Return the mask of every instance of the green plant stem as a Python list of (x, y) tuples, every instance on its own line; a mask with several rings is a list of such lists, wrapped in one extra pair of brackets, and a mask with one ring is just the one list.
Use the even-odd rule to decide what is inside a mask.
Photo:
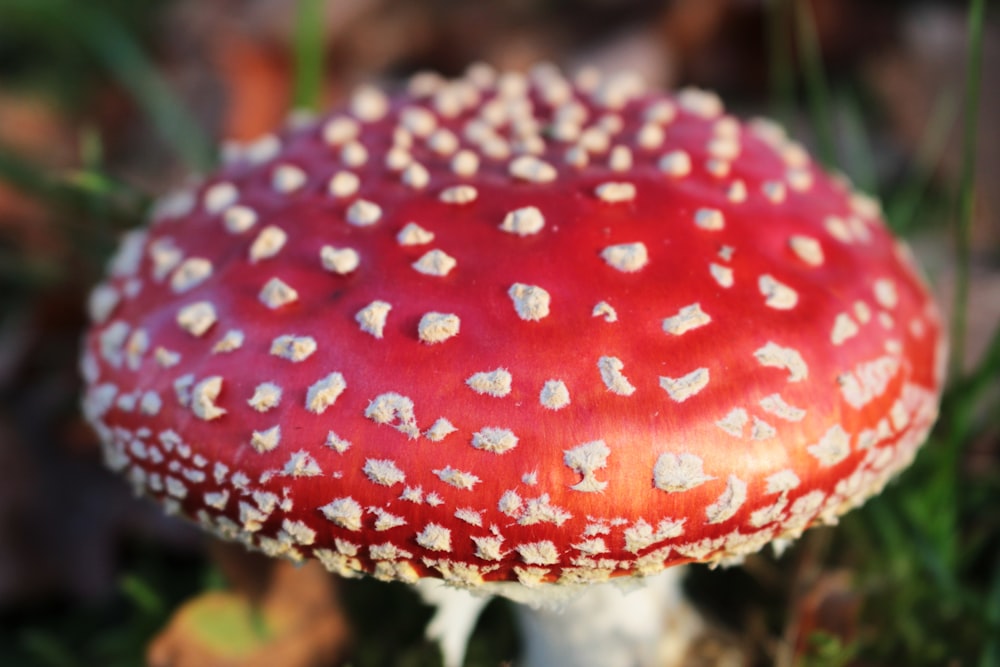
[(951, 333), (952, 356), (950, 361), (952, 378), (960, 378), (964, 372), (966, 325), (969, 291), (969, 267), (971, 255), (973, 214), (974, 210), (976, 146), (981, 82), (985, 0), (971, 0), (968, 22), (969, 37), (963, 142), (963, 155), (956, 225), (956, 278)]
[(296, 26), (294, 42), (295, 66), (293, 96), (293, 108), (317, 111), (320, 107), (322, 91), (324, 47), (322, 18), (324, 3), (319, 0), (298, 0)]
[(928, 189), (935, 171), (947, 147), (948, 139), (953, 129), (958, 116), (959, 106), (954, 90), (946, 89), (938, 95), (913, 162), (914, 166), (901, 193), (892, 202), (888, 216), (895, 232), (904, 233), (912, 228), (927, 198)]
[(794, 78), (787, 32), (789, 0), (768, 0), (768, 8), (765, 27), (768, 45), (769, 82), (772, 113), (785, 127), (789, 127), (793, 119), (795, 104)]
[(828, 85), (823, 67), (821, 51), (814, 16), (810, 2), (794, 2), (797, 43), (803, 65), (803, 72), (813, 125), (817, 133), (819, 155), (826, 167), (836, 168), (836, 150), (832, 117), (830, 113), (831, 105)]

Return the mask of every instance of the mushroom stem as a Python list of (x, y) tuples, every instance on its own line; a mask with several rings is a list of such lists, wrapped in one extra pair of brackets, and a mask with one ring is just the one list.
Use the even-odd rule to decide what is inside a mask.
[(702, 621), (696, 610), (684, 597), (681, 584), (684, 574), (683, 567), (673, 567), (634, 586), (611, 583), (594, 586), (556, 608), (517, 605), (517, 614), (522, 635), (523, 649), (519, 667), (558, 666), (569, 667), (661, 667), (681, 664), (690, 643), (702, 626)]
[[(518, 667), (668, 667), (681, 664), (691, 642), (704, 626), (700, 615), (684, 597), (681, 584), (685, 567), (674, 567), (640, 582), (610, 583), (591, 586), (568, 595), (543, 590), (526, 597), (523, 590), (517, 592), (514, 606), (522, 637), (523, 650)], [(427, 637), (441, 646), (444, 667), (460, 667), (465, 655), (466, 645), (480, 613), (491, 597), (451, 587), (437, 580), (422, 579), (416, 585), (425, 602), (438, 607), (426, 631)]]
[(492, 598), (491, 595), (473, 593), (467, 590), (450, 586), (439, 579), (424, 578), (417, 581), (414, 585), (424, 602), (435, 607), (435, 612), (425, 630), (427, 639), (438, 644), (442, 655), (443, 667), (462, 667), (467, 649), (468, 641), (482, 611)]

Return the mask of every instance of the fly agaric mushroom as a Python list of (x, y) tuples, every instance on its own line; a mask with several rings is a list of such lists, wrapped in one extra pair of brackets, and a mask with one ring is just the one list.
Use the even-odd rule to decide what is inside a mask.
[[(314, 557), (336, 574), (412, 582), (433, 577), (457, 589), (534, 601), (572, 598), (587, 587), (648, 577), (685, 562), (731, 562), (863, 503), (909, 462), (935, 420), (945, 351), (938, 313), (905, 246), (886, 230), (877, 203), (822, 170), (773, 123), (736, 121), (712, 93), (688, 88), (673, 96), (647, 91), (634, 76), (583, 72), (572, 81), (545, 65), (525, 75), (476, 66), (458, 81), (419, 74), (394, 98), (368, 86), (357, 91), (345, 109), (227, 152), (228, 164), (190, 190), (163, 200), (148, 228), (130, 233), (90, 303), (93, 325), (84, 343), (85, 412), (101, 437), (106, 462), (145, 494), (223, 538), (293, 561)], [(446, 608), (437, 626), (452, 665), (474, 620), (454, 624)], [(566, 649), (563, 663), (617, 665), (608, 657), (579, 657)], [(574, 615), (575, 635), (600, 636)]]

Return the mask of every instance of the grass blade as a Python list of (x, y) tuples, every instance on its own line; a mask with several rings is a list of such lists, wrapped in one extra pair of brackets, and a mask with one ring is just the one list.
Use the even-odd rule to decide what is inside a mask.
[(817, 134), (819, 155), (823, 163), (828, 167), (833, 168), (837, 167), (836, 153), (829, 90), (823, 66), (821, 50), (811, 3), (807, 2), (794, 2), (797, 44), (801, 56), (807, 96), (810, 108), (811, 122)]
[(769, 82), (771, 102), (771, 114), (789, 129), (794, 116), (795, 102), (795, 90), (794, 75), (791, 63), (790, 47), (786, 30), (789, 19), (789, 0), (769, 0), (765, 27), (768, 45)]
[(324, 3), (319, 0), (299, 0), (294, 40), (295, 68), (293, 94), (293, 109), (318, 110), (322, 100), (324, 44), (323, 35), (323, 11)]
[(981, 82), (985, 0), (970, 0), (970, 8), (968, 21), (969, 45), (967, 56), (967, 79), (966, 83), (962, 165), (956, 226), (956, 279), (953, 314), (950, 333), (952, 349), (951, 370), (953, 379), (960, 377), (964, 372), (966, 325), (969, 291), (969, 267), (971, 251), (974, 198), (976, 145)]

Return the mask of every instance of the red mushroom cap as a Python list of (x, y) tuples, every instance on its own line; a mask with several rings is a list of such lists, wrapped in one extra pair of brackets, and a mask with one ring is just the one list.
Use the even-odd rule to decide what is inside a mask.
[(94, 325), (85, 342), (86, 413), (103, 439), (105, 458), (141, 491), (227, 539), (292, 559), (316, 557), (334, 572), (410, 580), (429, 575), (471, 587), (487, 581), (580, 582), (658, 571), (669, 564), (736, 557), (835, 517), (873, 494), (910, 461), (936, 416), (944, 348), (938, 313), (904, 246), (887, 232), (876, 203), (821, 170), (774, 125), (727, 117), (717, 96), (691, 88), (674, 96), (646, 92), (634, 77), (582, 75), (572, 82), (544, 66), (525, 76), (476, 67), (460, 81), (415, 76), (407, 93), (390, 98), (370, 87), (357, 91), (346, 110), (230, 151), (228, 165), (189, 192), (163, 200), (150, 227), (130, 234), (91, 303)]

